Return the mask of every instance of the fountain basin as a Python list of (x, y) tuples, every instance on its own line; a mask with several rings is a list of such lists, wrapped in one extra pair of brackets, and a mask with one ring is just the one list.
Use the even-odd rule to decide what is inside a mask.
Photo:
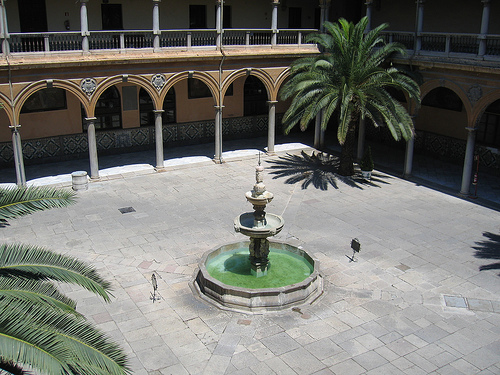
[(284, 221), (281, 216), (270, 213), (266, 213), (264, 222), (263, 226), (257, 227), (254, 226), (255, 222), (254, 212), (246, 212), (236, 217), (234, 221), (234, 227), (236, 232), (239, 232), (247, 236), (257, 238), (266, 238), (278, 234), (282, 229), (284, 225)]
[(319, 262), (302, 249), (282, 242), (270, 242), (270, 249), (271, 267), (281, 268), (279, 264), (273, 264), (273, 253), (285, 254), (289, 253), (290, 257), (299, 258), (307, 265), (308, 275), (302, 276), (300, 281), (277, 287), (256, 288), (229, 285), (212, 276), (208, 269), (217, 257), (231, 255), (243, 248), (248, 249), (249, 241), (243, 241), (218, 247), (204, 254), (199, 264), (193, 284), (197, 292), (203, 299), (223, 308), (239, 311), (260, 313), (261, 312), (281, 310), (294, 306), (312, 302), (322, 294), (323, 288), (322, 278), (319, 272)]

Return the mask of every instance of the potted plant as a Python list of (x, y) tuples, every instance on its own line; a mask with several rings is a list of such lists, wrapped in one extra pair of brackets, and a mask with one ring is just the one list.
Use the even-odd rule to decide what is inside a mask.
[(372, 171), (373, 171), (374, 165), (371, 152), (371, 148), (369, 146), (364, 153), (362, 158), (359, 164), (363, 178), (366, 180), (370, 180)]

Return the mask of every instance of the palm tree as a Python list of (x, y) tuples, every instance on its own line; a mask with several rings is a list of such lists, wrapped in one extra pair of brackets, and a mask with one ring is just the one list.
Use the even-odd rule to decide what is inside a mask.
[(349, 23), (344, 19), (339, 19), (338, 23), (325, 22), (324, 26), (328, 33), (315, 33), (310, 35), (308, 40), (317, 43), (325, 51), (318, 55), (297, 60), (292, 64), (290, 78), (282, 88), (280, 94), (283, 100), (293, 97), (291, 104), (284, 116), (283, 121), (286, 134), (298, 123), (303, 131), (319, 112), (323, 112), (321, 127), (325, 130), (332, 115), (336, 115), (338, 119), (337, 137), (342, 147), (339, 174), (346, 176), (354, 175), (353, 154), (356, 127), (360, 119), (368, 118), (376, 126), (387, 126), (395, 140), (410, 139), (414, 133), (412, 121), (406, 110), (387, 90), (391, 87), (405, 92), (419, 104), (420, 92), (418, 83), (410, 74), (386, 63), (388, 58), (395, 53), (406, 54), (405, 47), (396, 43), (385, 43), (380, 34), (388, 25), (383, 24), (365, 34), (368, 20), (365, 16), (358, 24)]
[[(0, 244), (0, 369), (12, 374), (29, 374), (23, 367), (49, 374), (91, 374), (95, 375), (124, 374), (129, 373), (126, 356), (121, 348), (88, 322), (76, 310), (76, 303), (59, 291), (56, 283), (62, 282), (78, 285), (100, 296), (106, 301), (110, 301), (111, 284), (101, 278), (93, 267), (71, 257), (55, 253), (42, 247), (19, 244)], [(29, 187), (27, 188), (0, 188), (0, 222), (6, 225), (7, 220), (45, 209), (67, 206), (75, 201), (75, 194), (71, 191), (41, 187)]]

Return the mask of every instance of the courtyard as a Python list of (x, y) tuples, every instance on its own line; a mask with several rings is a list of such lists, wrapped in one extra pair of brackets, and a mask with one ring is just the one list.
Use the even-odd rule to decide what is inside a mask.
[[(209, 160), (168, 165), (164, 173), (126, 169), (89, 184), (88, 191), (79, 191), (77, 204), (66, 208), (41, 212), (12, 221), (1, 231), (4, 242), (20, 242), (41, 245), (61, 253), (69, 254), (96, 265), (104, 277), (113, 283), (115, 297), (110, 305), (80, 289), (64, 286), (66, 293), (78, 301), (78, 310), (127, 350), (134, 375), (193, 374), (500, 374), (500, 224), (498, 211), (376, 170), (370, 183), (358, 179), (342, 180), (325, 168), (298, 169), (300, 164), (293, 163), (316, 150), (282, 147), (276, 156), (262, 156), (265, 187), (275, 195), (266, 211), (284, 216), (285, 226), (276, 238), (304, 248), (318, 260), (324, 280), (324, 294), (312, 303), (283, 311), (264, 314), (251, 314), (222, 310), (203, 301), (192, 291), (192, 283), (199, 260), (205, 252), (223, 244), (244, 240), (244, 236), (233, 231), (233, 220), (238, 214), (252, 210), (244, 195), (255, 183), (256, 152), (226, 154), (225, 163), (218, 165)], [(354, 237), (360, 240), (361, 250), (352, 262), (351, 241)], [(157, 300), (153, 300), (152, 274), (158, 279)]]

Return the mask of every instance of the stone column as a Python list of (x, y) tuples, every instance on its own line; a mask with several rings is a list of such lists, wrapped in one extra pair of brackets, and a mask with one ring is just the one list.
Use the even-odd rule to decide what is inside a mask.
[(277, 43), (278, 23), (278, 10), (279, 0), (273, 0), (272, 3), (273, 8), (272, 11), (272, 26), (271, 24), (272, 32), (272, 38), (271, 43), (274, 47)]
[(416, 1), (417, 5), (417, 16), (416, 35), (416, 39), (415, 54), (419, 52), (421, 48), (421, 34), (423, 30), (424, 10), (424, 6), (425, 0), (418, 0)]
[(156, 156), (156, 169), (160, 169), (164, 167), (164, 159), (163, 140), (163, 136), (162, 115), (165, 110), (154, 110), (155, 118), (155, 134)]
[(153, 44), (154, 50), (157, 51), (160, 49), (160, 33), (161, 35), (160, 28), (159, 7), (159, 2), (160, 4), (161, 0), (153, 0), (153, 33), (154, 37)]
[(365, 120), (360, 117), (359, 121), (358, 130), (358, 135), (357, 156), (357, 160), (361, 160), (363, 156), (364, 151), (365, 135)]
[(86, 3), (90, 0), (80, 0), (80, 20), (81, 24), (80, 29), (81, 27), (82, 45), (82, 50), (85, 54), (89, 52), (89, 42), (88, 37), (90, 34), (88, 28), (87, 8)]
[(478, 38), (479, 40), (479, 45), (478, 56), (483, 57), (486, 52), (486, 47), (488, 30), (489, 26), (490, 10), (490, 0), (481, 0), (483, 4), (483, 8), (480, 34)]
[(221, 49), (222, 45), (222, 33), (223, 25), (222, 14), (223, 0), (216, 0), (216, 26), (217, 36), (216, 45), (218, 49)]
[(324, 27), (323, 25), (325, 21), (325, 12), (326, 4), (325, 6), (326, 0), (320, 0), (320, 32), (324, 32)]
[(366, 4), (365, 2), (366, 8), (366, 16), (368, 19), (368, 21), (365, 32), (366, 33), (371, 30), (372, 12), (372, 10), (373, 0), (366, 0)]
[(216, 110), (215, 119), (215, 152), (213, 161), (218, 164), (219, 164), (223, 163), (222, 156), (222, 110), (224, 106), (214, 106)]
[(276, 115), (275, 117), (276, 105), (277, 101), (268, 101), (269, 108), (268, 117), (268, 149), (267, 153), (270, 154), (274, 154), (275, 138), (275, 121)]
[(16, 180), (18, 187), (26, 186), (26, 180), (24, 166), (22, 147), (21, 138), (18, 129), (21, 125), (15, 125), (13, 126), (9, 126), (12, 130), (12, 141), (14, 157), (16, 176)]
[(92, 117), (90, 118), (85, 118), (87, 124), (88, 146), (89, 150), (90, 170), (90, 179), (98, 179), (99, 177), (98, 159), (96, 139), (95, 128), (95, 123), (96, 117)]
[(466, 148), (466, 152), (464, 160), (464, 164), (460, 194), (463, 195), (469, 195), (470, 191), (470, 188), (472, 173), (474, 158), (475, 134), (475, 128), (466, 128), (468, 134)]
[(8, 41), (9, 37), (7, 19), (6, 9), (5, 8), (3, 0), (0, 4), (0, 36), (2, 39), (2, 47), (3, 55), (5, 56), (10, 54), (10, 47)]
[(403, 177), (406, 178), (410, 177), (412, 173), (412, 169), (414, 150), (414, 137), (416, 136), (412, 136), (406, 143), (405, 164), (403, 173)]

